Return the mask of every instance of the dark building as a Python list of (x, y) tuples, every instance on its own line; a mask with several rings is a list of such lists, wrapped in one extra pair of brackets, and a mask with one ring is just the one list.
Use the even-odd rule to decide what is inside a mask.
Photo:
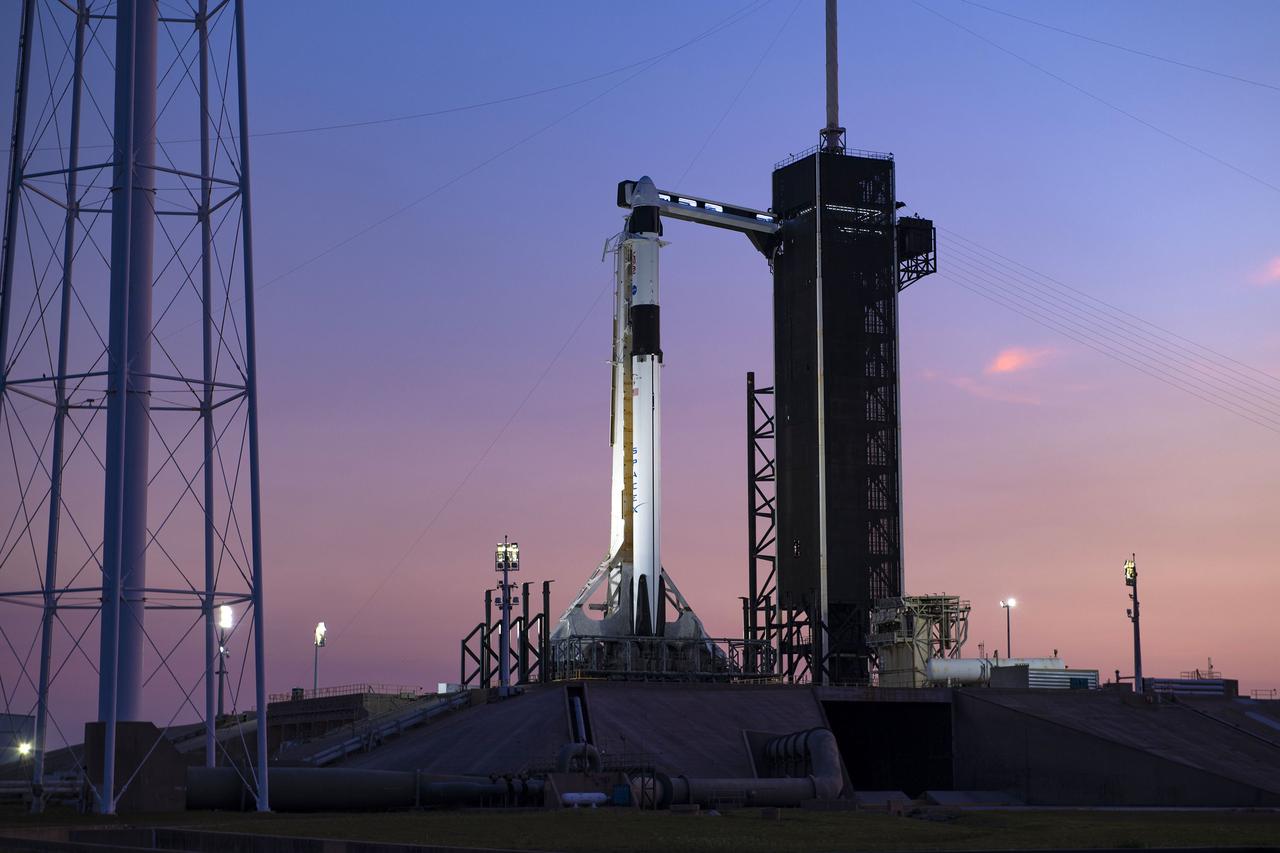
[(777, 572), (780, 606), (804, 611), (827, 626), (826, 669), (831, 683), (859, 683), (869, 679), (868, 618), (875, 601), (903, 594), (897, 295), (901, 287), (933, 270), (933, 226), (928, 220), (898, 219), (892, 156), (830, 149), (817, 151), (781, 164), (773, 173), (773, 211), (783, 221), (774, 260), (774, 289), (777, 497)]

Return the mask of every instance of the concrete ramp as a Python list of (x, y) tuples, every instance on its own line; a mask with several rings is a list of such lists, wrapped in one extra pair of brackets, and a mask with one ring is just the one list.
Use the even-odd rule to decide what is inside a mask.
[[(1027, 804), (1157, 806), (1280, 806), (1280, 744), (1232, 722), (1240, 718), (1230, 698), (1147, 701), (1140, 697), (1090, 691), (1038, 691), (960, 690), (954, 698), (956, 787), (996, 788), (1018, 794)], [(1243, 715), (1261, 731), (1269, 727)]]
[(450, 774), (480, 774), (517, 772), (556, 753), (569, 738), (564, 687), (555, 686), (534, 686), (525, 693), (505, 700), (490, 702), (459, 711), (387, 742), (369, 752), (348, 756), (340, 766), (384, 770), (422, 770), (429, 773)]
[(507, 773), (552, 766), (559, 748), (571, 740), (569, 692), (582, 696), (592, 740), (607, 763), (652, 763), (661, 771), (706, 777), (751, 777), (755, 772), (745, 732), (783, 734), (826, 725), (812, 689), (781, 686), (623, 683), (601, 681), (535, 686), (522, 695), (465, 709), (406, 733), (366, 753), (351, 755), (340, 766), (392, 770), (416, 770), (445, 774)]
[(692, 776), (713, 777), (749, 777), (755, 774), (743, 731), (784, 734), (827, 725), (811, 689), (777, 685), (742, 685), (587, 682), (585, 692), (595, 743), (604, 753), (650, 753), (658, 769)]

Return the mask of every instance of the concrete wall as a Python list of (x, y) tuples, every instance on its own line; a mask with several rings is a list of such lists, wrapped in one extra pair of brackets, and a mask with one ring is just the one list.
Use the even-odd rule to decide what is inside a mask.
[[(1098, 706), (1073, 708), (1071, 716), (1052, 719), (1037, 714), (1045, 708), (1002, 705), (976, 692), (957, 691), (953, 704), (955, 781), (956, 789), (1008, 791), (1034, 805), (1127, 806), (1280, 806), (1280, 785), (1273, 791), (1255, 782), (1234, 778), (1229, 764), (1216, 771), (1178, 759), (1195, 753), (1152, 749), (1132, 729), (1157, 727), (1165, 732), (1187, 721), (1153, 710), (1134, 707), (1118, 715), (1120, 697), (1100, 696), (1079, 697)], [(1092, 711), (1104, 712), (1101, 731), (1088, 731), (1071, 725)], [(1209, 750), (1216, 733), (1210, 722), (1187, 734), (1200, 736)]]

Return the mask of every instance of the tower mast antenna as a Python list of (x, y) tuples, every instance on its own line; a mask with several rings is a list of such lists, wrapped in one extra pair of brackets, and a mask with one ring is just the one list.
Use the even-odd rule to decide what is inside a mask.
[(845, 128), (840, 126), (838, 114), (839, 110), (838, 81), (837, 0), (826, 0), (825, 5), (826, 101), (826, 125), (820, 133), (822, 140), (821, 149), (828, 151), (843, 151), (845, 147)]

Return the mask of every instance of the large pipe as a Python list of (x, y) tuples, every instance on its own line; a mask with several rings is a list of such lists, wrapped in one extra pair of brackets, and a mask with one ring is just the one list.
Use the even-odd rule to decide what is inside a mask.
[(600, 772), (603, 766), (601, 757), (598, 751), (592, 744), (583, 742), (569, 742), (564, 745), (557, 754), (557, 772), (583, 771)]
[(1025, 666), (1031, 669), (1048, 669), (1063, 670), (1067, 668), (1062, 658), (1044, 658), (955, 659), (933, 658), (926, 661), (925, 676), (927, 681), (943, 684), (985, 684), (990, 682), (992, 670), (1005, 667)]
[(660, 634), (662, 629), (659, 613), (663, 590), (661, 563), (660, 376), (662, 358), (659, 315), (659, 270), (660, 228), (657, 190), (650, 178), (644, 176), (636, 183), (632, 198), (632, 212), (628, 220), (626, 238), (633, 260), (630, 315), (632, 339), (633, 423), (633, 527), (634, 545), (632, 587), (633, 628), (635, 635), (648, 636)]
[[(310, 768), (278, 767), (271, 770), (271, 808), (276, 811), (350, 811), (410, 808), (435, 805), (444, 806), (478, 805), (497, 802), (507, 805), (541, 804), (543, 787), (542, 780), (508, 777), (439, 777), (416, 771), (387, 771), (340, 768)], [(242, 810), (254, 802), (238, 769), (228, 767), (190, 767), (187, 772), (187, 808), (193, 810)]]
[(773, 752), (776, 756), (793, 753), (792, 758), (803, 758), (810, 774), (799, 777), (767, 778), (692, 778), (684, 776), (667, 777), (660, 774), (659, 781), (663, 787), (662, 803), (667, 804), (696, 804), (706, 807), (725, 800), (735, 800), (750, 806), (770, 806), (795, 807), (807, 800), (828, 800), (838, 798), (844, 786), (843, 768), (837, 743), (833, 733), (826, 729), (814, 729), (771, 740), (766, 746), (766, 753)]
[(117, 11), (113, 195), (111, 229), (110, 310), (109, 343), (111, 374), (108, 390), (103, 565), (103, 592), (119, 587), (121, 594), (104, 593), (101, 630), (102, 666), (99, 690), (99, 720), (139, 720), (144, 645), (144, 589), (146, 584), (147, 506), (152, 304), (152, 276), (155, 190), (157, 6), (154, 0), (121, 1)]

